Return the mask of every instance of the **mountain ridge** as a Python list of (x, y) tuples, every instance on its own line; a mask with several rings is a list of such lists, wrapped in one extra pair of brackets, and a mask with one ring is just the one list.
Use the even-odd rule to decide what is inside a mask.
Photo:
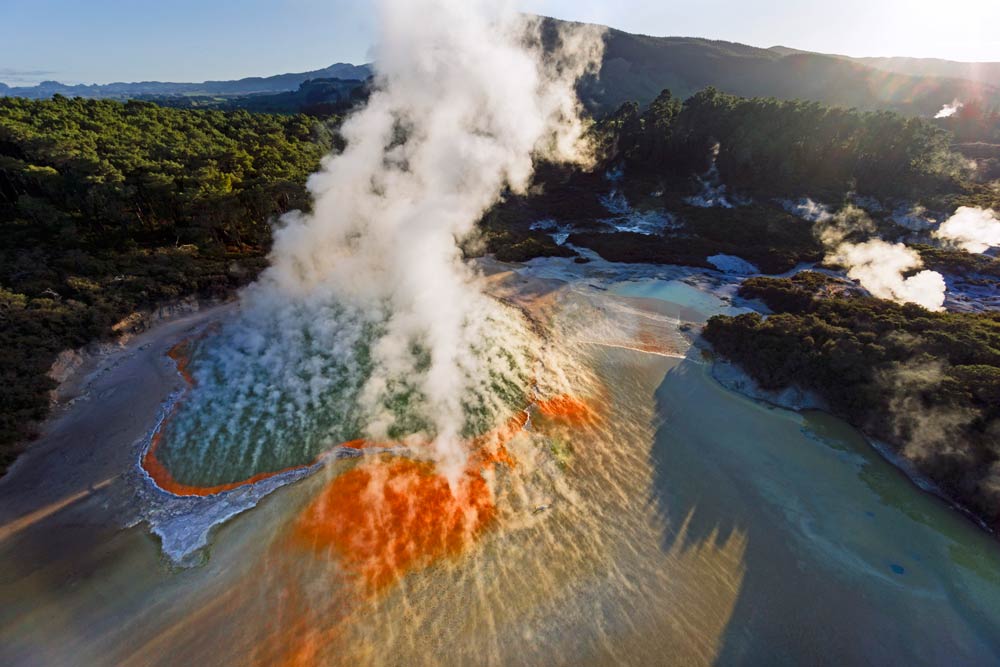
[(733, 42), (698, 38), (645, 36), (609, 29), (606, 36), (606, 52), (599, 79), (586, 81), (580, 90), (588, 106), (605, 113), (630, 100), (648, 104), (664, 88), (669, 88), (679, 97), (684, 98), (708, 86), (740, 96), (809, 100), (835, 106), (874, 110), (889, 110), (916, 116), (931, 116), (956, 99), (963, 101), (976, 100), (988, 106), (1000, 106), (1000, 75), (991, 83), (938, 76), (904, 74), (877, 68), (852, 59), (782, 47), (761, 48)]
[(278, 74), (264, 77), (246, 77), (234, 80), (209, 80), (198, 83), (149, 81), (131, 82), (115, 82), (107, 84), (65, 84), (55, 81), (44, 81), (34, 86), (13, 87), (0, 83), (0, 92), (7, 96), (15, 96), (36, 99), (48, 98), (55, 94), (103, 99), (127, 99), (146, 95), (161, 96), (214, 95), (249, 95), (263, 93), (278, 93), (292, 91), (308, 80), (321, 79), (366, 80), (371, 74), (371, 64), (336, 63), (327, 67), (306, 72)]
[[(731, 41), (694, 37), (640, 35), (607, 27), (605, 56), (599, 76), (582, 81), (579, 94), (590, 112), (598, 115), (612, 111), (628, 100), (647, 105), (666, 87), (681, 99), (710, 86), (739, 96), (810, 100), (840, 107), (894, 111), (908, 115), (928, 117), (954, 101), (977, 102), (986, 107), (1000, 107), (1000, 63), (966, 63), (936, 59), (906, 58), (859, 58), (814, 52), (777, 45), (764, 48)], [(35, 86), (10, 87), (0, 83), (0, 95), (45, 98), (55, 94), (96, 98), (165, 100), (199, 96), (234, 97), (295, 92), (306, 81), (324, 79), (367, 80), (373, 72), (372, 64), (337, 63), (325, 68), (306, 72), (189, 83), (151, 81), (124, 83), (67, 85), (49, 80)], [(546, 17), (543, 22), (552, 37), (563, 21)]]

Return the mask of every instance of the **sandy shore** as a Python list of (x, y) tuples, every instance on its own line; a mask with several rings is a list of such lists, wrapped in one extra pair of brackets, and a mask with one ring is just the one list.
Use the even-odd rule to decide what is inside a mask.
[(183, 384), (166, 352), (169, 348), (194, 331), (236, 310), (236, 302), (209, 307), (162, 322), (133, 338), (114, 352), (89, 359), (59, 391), (67, 399), (55, 408), (37, 441), (31, 444), (0, 481), (0, 548), (14, 548), (10, 543), (29, 534), (56, 530), (85, 516), (88, 523), (120, 526), (131, 521), (132, 504), (111, 501), (132, 495), (126, 473), (135, 467), (140, 443), (154, 423), (164, 401)]

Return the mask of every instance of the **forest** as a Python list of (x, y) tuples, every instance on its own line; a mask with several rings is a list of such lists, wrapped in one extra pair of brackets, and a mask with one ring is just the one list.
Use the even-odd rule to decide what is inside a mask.
[(148, 103), (56, 98), (48, 101), (0, 97), (0, 374), (0, 468), (6, 467), (48, 409), (48, 392), (54, 385), (46, 374), (60, 350), (75, 348), (110, 334), (112, 325), (136, 310), (187, 296), (225, 296), (254, 277), (264, 265), (271, 237), (270, 219), (288, 209), (309, 207), (304, 183), (334, 142), (333, 126), (306, 117), (169, 109)]
[[(969, 159), (954, 150), (954, 134), (932, 122), (888, 112), (869, 112), (831, 107), (812, 102), (737, 97), (708, 88), (681, 102), (666, 89), (644, 109), (631, 101), (596, 122), (591, 131), (601, 159), (601, 168), (593, 173), (568, 172), (554, 168), (541, 170), (536, 191), (529, 197), (509, 197), (483, 220), (487, 249), (513, 261), (548, 255), (573, 255), (566, 247), (556, 246), (546, 233), (531, 229), (532, 222), (547, 217), (573, 224), (572, 245), (592, 249), (607, 260), (627, 262), (653, 262), (708, 266), (707, 257), (718, 253), (737, 254), (769, 273), (784, 272), (801, 262), (819, 261), (823, 250), (809, 228), (787, 212), (777, 200), (809, 197), (838, 206), (851, 196), (867, 197), (889, 204), (905, 200), (952, 211), (957, 205), (1000, 206), (1000, 194), (971, 169)], [(609, 215), (598, 199), (612, 187), (618, 188), (636, 208), (670, 210), (684, 225), (659, 237), (632, 233), (606, 234), (600, 221)], [(708, 178), (715, 178), (744, 203), (739, 206), (706, 208), (690, 203)], [(607, 169), (621, 169), (627, 176), (621, 183), (608, 183), (601, 175)]]
[[(134, 311), (188, 296), (224, 296), (253, 279), (265, 265), (274, 219), (282, 212), (311, 205), (304, 185), (324, 154), (340, 145), (337, 116), (275, 115), (236, 110), (166, 108), (149, 102), (71, 99), (56, 95), (50, 100), (0, 99), (0, 374), (0, 468), (7, 466), (47, 412), (53, 381), (45, 375), (59, 352), (111, 335), (113, 325)], [(966, 162), (950, 150), (951, 133), (931, 123), (890, 113), (836, 109), (813, 103), (741, 98), (707, 89), (682, 102), (665, 90), (645, 110), (629, 102), (591, 127), (601, 157), (599, 168), (589, 174), (541, 164), (531, 196), (508, 195), (482, 218), (479, 237), (464, 240), (469, 257), (491, 251), (501, 260), (520, 261), (539, 256), (574, 256), (576, 252), (530, 226), (545, 216), (574, 225), (571, 242), (616, 260), (707, 266), (706, 257), (721, 252), (741, 255), (767, 272), (784, 272), (800, 261), (819, 261), (823, 251), (807, 226), (768, 199), (808, 194), (837, 203), (851, 191), (883, 198), (906, 196), (991, 204), (999, 195), (970, 177)], [(597, 233), (607, 212), (598, 199), (611, 188), (603, 172), (622, 166), (628, 176), (617, 185), (635, 206), (668, 209), (684, 221), (683, 229), (660, 236)], [(714, 159), (722, 182), (755, 202), (741, 207), (704, 209), (687, 203)], [(928, 263), (969, 264), (968, 254), (927, 249)]]
[(817, 199), (836, 202), (849, 192), (881, 198), (898, 197), (922, 198), (957, 191), (968, 176), (965, 162), (950, 148), (951, 134), (924, 120), (884, 111), (870, 112), (826, 106), (815, 102), (778, 100), (773, 98), (741, 98), (707, 87), (681, 103), (666, 89), (643, 111), (634, 103), (626, 103), (597, 126), (607, 147), (635, 170), (672, 174), (683, 177), (708, 170), (713, 154), (722, 179), (730, 188), (759, 196), (799, 196), (806, 193)]

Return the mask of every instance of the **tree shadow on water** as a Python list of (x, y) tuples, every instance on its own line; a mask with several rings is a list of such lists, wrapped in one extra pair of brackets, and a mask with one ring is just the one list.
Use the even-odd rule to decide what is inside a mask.
[[(695, 591), (682, 611), (691, 627), (703, 627), (703, 644), (710, 647), (717, 665), (886, 664), (954, 664), (960, 655), (976, 665), (991, 649), (974, 628), (953, 617), (951, 603), (935, 603), (906, 586), (908, 581), (874, 571), (853, 548), (850, 511), (841, 506), (841, 495), (860, 492), (838, 466), (855, 464), (840, 456), (795, 456), (800, 447), (823, 447), (802, 435), (802, 419), (729, 392), (716, 383), (695, 360), (687, 359), (671, 370), (654, 392), (658, 421), (650, 455), (653, 472), (652, 502), (663, 522), (663, 551), (678, 559), (677, 576), (693, 577), (686, 584)], [(928, 614), (941, 614), (941, 628), (925, 627)]]
[[(663, 549), (668, 551), (678, 547), (685, 549), (709, 543), (722, 547), (736, 531), (745, 529), (745, 507), (741, 500), (740, 481), (732, 478), (729, 470), (716, 459), (717, 448), (714, 432), (717, 422), (701, 420), (713, 417), (710, 409), (700, 403), (704, 397), (695, 395), (698, 389), (690, 380), (690, 376), (700, 371), (686, 360), (670, 371), (656, 391), (655, 398), (658, 423), (651, 453), (654, 472), (653, 495), (657, 509), (665, 524)], [(725, 415), (714, 415), (719, 420)]]
[[(693, 570), (698, 590), (700, 610), (688, 609), (685, 613), (729, 616), (722, 626), (705, 625), (720, 634), (703, 638), (705, 644), (716, 647), (715, 664), (728, 665), (828, 664), (837, 659), (860, 657), (838, 651), (836, 631), (823, 637), (820, 630), (829, 619), (823, 604), (804, 591), (815, 575), (802, 571), (802, 563), (788, 546), (783, 521), (755, 476), (772, 477), (775, 473), (759, 447), (763, 439), (781, 437), (759, 406), (733, 397), (704, 374), (703, 367), (687, 359), (669, 372), (655, 392), (658, 421), (651, 453), (653, 472), (652, 501), (663, 521), (663, 551), (684, 557), (689, 552), (697, 553), (698, 568)], [(731, 581), (737, 588), (719, 587), (718, 577)]]

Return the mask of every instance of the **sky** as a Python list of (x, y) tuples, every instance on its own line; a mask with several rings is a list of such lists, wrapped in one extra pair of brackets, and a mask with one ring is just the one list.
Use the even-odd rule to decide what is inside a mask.
[[(201, 81), (314, 70), (336, 62), (367, 62), (375, 35), (373, 9), (364, 0), (0, 0), (0, 81), (12, 85), (30, 85), (49, 78), (67, 83), (106, 83), (114, 81)], [(767, 47), (776, 45), (855, 56), (914, 56), (970, 61), (1000, 61), (1000, 0), (693, 0), (516, 0), (524, 10), (567, 19), (595, 22), (642, 34), (708, 37)]]

